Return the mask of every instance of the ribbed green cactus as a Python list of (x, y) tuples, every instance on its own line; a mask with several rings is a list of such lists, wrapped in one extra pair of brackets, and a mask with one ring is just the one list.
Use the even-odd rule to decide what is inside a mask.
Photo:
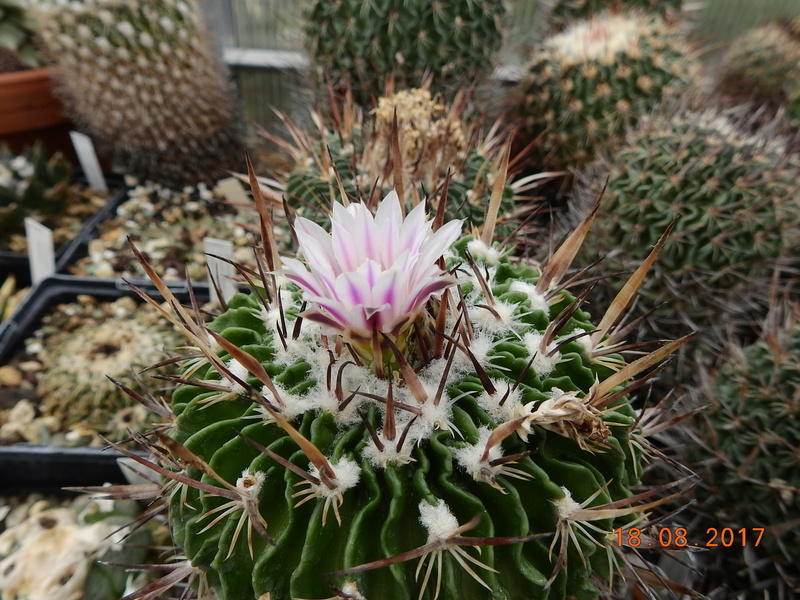
[(673, 115), (654, 115), (629, 134), (623, 147), (595, 162), (581, 177), (581, 192), (587, 202), (594, 202), (608, 181), (598, 222), (605, 233), (587, 254), (587, 262), (604, 256), (609, 270), (635, 268), (674, 220), (676, 224), (656, 262), (653, 275), (643, 286), (642, 294), (647, 310), (660, 306), (652, 320), (663, 335), (671, 335), (688, 327), (709, 333), (742, 323), (735, 319), (720, 319), (721, 311), (742, 316), (753, 309), (750, 303), (763, 304), (769, 294), (769, 281), (776, 268), (795, 269), (800, 230), (800, 213), (794, 200), (800, 192), (800, 161), (788, 151), (783, 139), (768, 129), (752, 132), (743, 116), (733, 111), (724, 112), (683, 110)]
[(320, 80), (324, 82), (328, 76), (335, 89), (351, 88), (359, 102), (368, 106), (376, 98), (384, 94), (389, 77), (394, 79), (395, 89), (420, 86), (427, 74), (432, 76), (433, 89), (440, 90), (471, 83), (477, 78), (488, 75), (492, 69), (491, 58), (502, 42), (501, 25), (504, 9), (502, 0), (448, 0), (433, 2), (398, 0), (374, 0), (368, 3), (357, 0), (316, 0), (307, 14), (306, 33), (309, 50)]
[[(156, 468), (170, 480), (170, 520), (175, 541), (221, 599), (366, 598), (386, 600), (480, 598), (517, 600), (595, 598), (625, 562), (615, 529), (643, 520), (655, 490), (634, 496), (647, 445), (626, 395), (630, 379), (659, 362), (678, 342), (629, 364), (615, 351), (614, 327), (626, 303), (611, 308), (598, 328), (560, 282), (589, 227), (588, 219), (561, 247), (543, 270), (512, 262), (480, 239), (459, 238), (460, 223), (452, 220), (433, 231), (421, 204), (403, 219), (397, 194), (391, 193), (372, 216), (364, 204), (333, 205), (332, 234), (301, 217), (293, 223), (306, 263), (285, 257), (277, 279), (264, 278), (264, 289), (232, 298), (206, 331), (182, 308), (175, 319), (203, 353), (190, 359), (171, 404), (176, 416), (173, 429), (150, 446), (162, 458)], [(274, 241), (265, 239), (265, 265), (275, 262)], [(435, 266), (442, 252), (449, 274)]]
[[(450, 172), (445, 213), (447, 218), (460, 218), (476, 228), (483, 225), (502, 152), (501, 137), (490, 135), (480, 140), (476, 128), (470, 127), (459, 118), (461, 110), (456, 106), (448, 108), (433, 98), (427, 89), (411, 89), (380, 98), (372, 120), (364, 120), (355, 106), (346, 102), (340, 107), (344, 116), (337, 127), (327, 122), (315, 136), (307, 136), (287, 149), (296, 165), (285, 178), (285, 194), (289, 205), (301, 215), (324, 224), (328, 219), (331, 197), (339, 197), (339, 180), (349, 198), (368, 198), (375, 203), (393, 189), (401, 187), (395, 181), (396, 171), (393, 127), (395, 115), (397, 119), (397, 144), (404, 197), (408, 206), (422, 198), (441, 195), (446, 175)], [(500, 240), (515, 228), (515, 187), (507, 183), (503, 188), (498, 227), (494, 230)]]
[(752, 29), (733, 41), (723, 63), (723, 70), (719, 82), (719, 89), (739, 101), (746, 100), (769, 104), (773, 109), (790, 103), (800, 92), (800, 18), (792, 22), (775, 22)]
[(554, 27), (562, 28), (571, 22), (580, 19), (584, 19), (593, 15), (609, 10), (619, 11), (631, 9), (638, 9), (651, 13), (667, 13), (680, 10), (683, 0), (550, 0), (551, 6), (548, 21)]
[(626, 129), (661, 102), (676, 97), (693, 82), (698, 65), (687, 43), (677, 29), (658, 17), (636, 14), (617, 14), (603, 13), (585, 21), (576, 22), (562, 33), (548, 38), (527, 67), (527, 71), (516, 91), (516, 110), (524, 128), (524, 134), (531, 139), (545, 132), (533, 149), (540, 161), (551, 168), (580, 167), (600, 151), (619, 143)]
[(65, 211), (71, 195), (69, 187), (72, 181), (73, 171), (68, 161), (59, 154), (49, 156), (41, 142), (26, 149), (21, 155), (14, 155), (5, 144), (0, 147), (0, 233), (8, 235), (20, 229), (26, 216), (42, 219), (52, 214)]
[(40, 35), (49, 53), (60, 67), (60, 81), (72, 118), (83, 125), (98, 144), (109, 147), (132, 175), (172, 186), (194, 185), (201, 181), (212, 182), (239, 164), (242, 153), (236, 130), (236, 111), (231, 86), (225, 68), (210, 47), (198, 4), (193, 0), (115, 0), (108, 2), (43, 2), (36, 12)]
[[(725, 526), (734, 530), (735, 547), (707, 554), (706, 561), (712, 568), (706, 590), (717, 583), (735, 591), (739, 598), (789, 597), (800, 588), (800, 529), (797, 525), (800, 514), (800, 413), (800, 322), (795, 314), (782, 323), (770, 323), (759, 341), (745, 348), (734, 346), (719, 371), (703, 383), (701, 399), (708, 405), (696, 430), (697, 436), (687, 454), (700, 471), (704, 485), (698, 493), (703, 529), (715, 528), (719, 535)], [(724, 537), (715, 542), (722, 547)]]
[(29, 68), (35, 68), (43, 65), (44, 61), (37, 48), (34, 39), (34, 30), (31, 18), (26, 14), (25, 5), (21, 0), (0, 0), (0, 73), (9, 72)]

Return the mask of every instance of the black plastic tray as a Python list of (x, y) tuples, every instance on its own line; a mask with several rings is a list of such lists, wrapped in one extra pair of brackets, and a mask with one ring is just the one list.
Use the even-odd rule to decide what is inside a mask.
[[(119, 176), (105, 175), (111, 192), (105, 205), (84, 223), (82, 228), (73, 239), (56, 249), (56, 272), (61, 273), (78, 258), (88, 252), (88, 243), (96, 234), (99, 224), (113, 216), (117, 208), (127, 197), (128, 189), (123, 180)], [(31, 280), (29, 259), (27, 254), (8, 251), (0, 251), (0, 280), (9, 275), (15, 275), (18, 288), (30, 285)], [(80, 183), (85, 183), (84, 178), (80, 174), (74, 179)]]

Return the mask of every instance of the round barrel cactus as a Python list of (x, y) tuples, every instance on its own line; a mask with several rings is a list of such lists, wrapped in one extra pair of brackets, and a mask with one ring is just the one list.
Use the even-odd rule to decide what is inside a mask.
[(690, 48), (677, 28), (658, 17), (636, 13), (624, 14), (602, 13), (587, 20), (575, 22), (563, 32), (546, 39), (531, 61), (515, 93), (516, 112), (523, 125), (523, 134), (530, 139), (545, 133), (533, 149), (539, 161), (552, 168), (580, 167), (600, 151), (621, 141), (626, 129), (661, 102), (679, 96), (693, 81), (699, 66)]
[(607, 10), (614, 10), (618, 11), (632, 9), (639, 9), (651, 13), (657, 12), (664, 14), (681, 10), (682, 0), (551, 0), (551, 6), (548, 20), (551, 26), (562, 28), (574, 20), (583, 19)]
[[(718, 341), (717, 331), (740, 323), (757, 306), (763, 306), (769, 294), (769, 282), (776, 268), (791, 270), (796, 264), (800, 214), (794, 200), (800, 192), (799, 160), (792, 155), (781, 137), (773, 135), (770, 129), (751, 131), (746, 118), (736, 112), (680, 110), (672, 115), (653, 115), (628, 134), (625, 144), (612, 155), (602, 157), (581, 175), (579, 194), (592, 203), (606, 187), (598, 222), (606, 234), (587, 253), (587, 262), (603, 256), (610, 270), (635, 268), (673, 221), (674, 227), (656, 262), (652, 276), (643, 285), (641, 292), (647, 310), (659, 307), (651, 320), (662, 335), (672, 335), (689, 327), (704, 331), (706, 342)], [(738, 317), (727, 320), (719, 318), (721, 311)]]
[[(319, 119), (322, 129), (288, 149), (296, 164), (285, 178), (285, 196), (288, 203), (298, 214), (323, 224), (329, 220), (330, 198), (339, 196), (339, 182), (347, 196), (353, 199), (364, 198), (372, 206), (393, 189), (399, 189), (407, 206), (425, 197), (441, 197), (445, 179), (449, 172), (445, 212), (446, 218), (462, 218), (470, 227), (483, 225), (494, 183), (502, 148), (501, 137), (490, 135), (480, 140), (476, 127), (467, 125), (460, 119), (461, 109), (457, 103), (449, 108), (434, 98), (428, 90), (415, 88), (380, 98), (371, 120), (361, 119), (357, 108), (347, 101), (340, 107), (345, 116), (337, 126)], [(502, 239), (513, 231), (516, 192), (511, 183), (503, 187), (499, 218), (500, 225), (495, 229), (498, 238)], [(395, 181), (399, 171), (403, 181)], [(398, 130), (393, 134), (396, 117)]]
[(427, 77), (431, 76), (434, 89), (442, 90), (462, 85), (492, 72), (491, 58), (502, 42), (501, 20), (505, 12), (502, 0), (441, 1), (375, 0), (367, 3), (357, 0), (315, 0), (307, 13), (306, 32), (309, 51), (321, 81), (329, 80), (335, 89), (351, 89), (359, 102), (368, 106), (386, 91), (387, 80), (393, 79), (395, 89), (420, 86)]
[(763, 598), (768, 593), (777, 597), (788, 597), (800, 587), (800, 532), (798, 528), (800, 483), (800, 405), (797, 400), (800, 393), (800, 322), (795, 314), (785, 321), (768, 326), (760, 340), (744, 349), (734, 345), (719, 370), (705, 381), (701, 396), (707, 406), (696, 428), (696, 438), (687, 455), (702, 473), (704, 485), (698, 493), (702, 518), (702, 529), (713, 528), (719, 535), (726, 526), (735, 530), (736, 547), (720, 548), (721, 552), (709, 553), (705, 561), (711, 568), (708, 584), (721, 584), (742, 598)]
[[(235, 295), (206, 331), (187, 313), (178, 320), (203, 354), (193, 355), (171, 400), (176, 418), (168, 436), (161, 433), (150, 449), (164, 457), (157, 469), (170, 480), (169, 511), (174, 540), (222, 599), (366, 598), (386, 600), (480, 598), (597, 598), (626, 560), (615, 530), (643, 521), (657, 491), (634, 493), (648, 446), (627, 396), (631, 379), (672, 351), (674, 343), (629, 364), (616, 351), (613, 329), (621, 311), (610, 310), (597, 327), (561, 281), (588, 226), (588, 219), (542, 270), (512, 261), (482, 239), (460, 237), (461, 221), (433, 225), (421, 204), (404, 217), (397, 194), (391, 192), (372, 214), (364, 203), (333, 204), (331, 233), (301, 216), (293, 222), (304, 260), (282, 258), (283, 267), (250, 295)], [(275, 264), (274, 243), (265, 239), (266, 264)]]

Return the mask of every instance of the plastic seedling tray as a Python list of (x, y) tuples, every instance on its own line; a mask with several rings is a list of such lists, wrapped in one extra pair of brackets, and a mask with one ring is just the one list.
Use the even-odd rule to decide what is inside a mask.
[[(93, 447), (67, 447), (45, 446), (20, 443), (10, 446), (0, 446), (0, 491), (23, 489), (55, 489), (66, 486), (101, 485), (106, 482), (125, 483), (125, 477), (116, 462), (122, 455), (113, 450)], [(90, 295), (101, 301), (111, 301), (126, 296), (139, 300), (135, 291), (115, 280), (58, 275), (42, 281), (18, 307), (14, 315), (0, 327), (0, 366), (7, 364), (24, 342), (39, 326), (41, 319), (54, 305), (75, 301), (78, 295)], [(198, 286), (194, 292), (198, 302), (202, 303), (208, 300), (208, 287)], [(184, 305), (189, 303), (189, 293), (177, 291), (176, 296)]]
[[(107, 176), (108, 185), (113, 191), (103, 207), (89, 219), (85, 222), (83, 227), (72, 240), (57, 248), (56, 255), (56, 272), (64, 272), (68, 266), (80, 256), (88, 251), (88, 242), (95, 234), (98, 225), (109, 218), (115, 213), (116, 209), (126, 198), (127, 189), (121, 178), (114, 176)], [(15, 275), (18, 287), (24, 287), (30, 285), (30, 266), (27, 254), (9, 251), (0, 251), (0, 280), (9, 275)], [(76, 177), (76, 182), (84, 182), (80, 175)]]

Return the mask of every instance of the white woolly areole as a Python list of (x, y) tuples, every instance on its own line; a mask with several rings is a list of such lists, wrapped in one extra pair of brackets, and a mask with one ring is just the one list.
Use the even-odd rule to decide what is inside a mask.
[(481, 239), (473, 239), (467, 243), (467, 249), (469, 252), (477, 262), (483, 262), (490, 266), (494, 266), (499, 262), (500, 256), (500, 252), (495, 248), (489, 247)]
[(478, 431), (480, 436), (477, 445), (470, 445), (460, 449), (455, 450), (453, 454), (459, 464), (477, 481), (493, 481), (492, 478), (498, 474), (502, 468), (501, 464), (493, 468), (488, 462), (503, 457), (501, 445), (497, 444), (490, 449), (486, 459), (481, 460), (490, 436), (492, 432), (486, 426), (481, 426)]
[(530, 332), (525, 334), (523, 339), (530, 356), (534, 357), (531, 367), (540, 378), (545, 378), (550, 374), (561, 359), (561, 352), (556, 352), (549, 356), (546, 355), (556, 346), (555, 342), (551, 342), (543, 352), (540, 348), (544, 335), (537, 332)]
[(578, 22), (560, 34), (552, 37), (544, 43), (548, 51), (555, 55), (554, 59), (564, 68), (586, 62), (599, 62), (603, 64), (611, 64), (619, 53), (635, 52), (644, 28), (643, 22), (639, 19), (621, 15), (608, 15)]
[(562, 486), (561, 489), (565, 496), (560, 499), (553, 499), (552, 501), (558, 512), (560, 519), (565, 520), (575, 511), (581, 508), (580, 504), (573, 499), (568, 488)]
[(482, 331), (494, 333), (506, 332), (520, 326), (514, 314), (519, 305), (498, 301), (491, 307), (495, 311), (496, 315), (486, 308), (475, 306), (470, 306), (468, 314), (473, 328)]
[[(234, 358), (231, 358), (225, 365), (232, 375), (245, 382), (249, 374), (247, 368)], [(230, 380), (230, 392), (235, 394), (242, 395), (246, 393), (246, 388), (234, 380)]]
[(438, 505), (432, 505), (424, 500), (419, 503), (420, 521), (428, 533), (427, 543), (444, 540), (451, 536), (455, 530), (459, 527), (458, 521), (452, 513), (447, 505), (443, 500), (439, 499)]
[[(355, 462), (343, 456), (337, 463), (330, 463), (335, 476), (336, 486), (333, 490), (324, 484), (316, 485), (312, 485), (315, 491), (316, 495), (326, 498), (340, 498), (345, 491), (356, 486), (360, 478), (361, 469)], [(312, 463), (309, 466), (309, 473), (318, 479), (320, 474), (316, 467)]]
[(532, 310), (541, 310), (544, 314), (549, 316), (550, 307), (544, 295), (538, 292), (535, 285), (521, 281), (513, 281), (508, 290), (515, 292), (522, 292), (528, 297)]
[(575, 342), (580, 345), (583, 351), (587, 355), (592, 353), (594, 349), (591, 338), (591, 334), (587, 333), (583, 328), (577, 328), (571, 332), (568, 337), (572, 337), (578, 335), (580, 332), (585, 334), (573, 340)]
[(251, 498), (255, 498), (259, 495), (265, 480), (265, 473), (260, 471), (252, 473), (247, 468), (242, 471), (241, 477), (237, 479), (236, 488), (244, 495), (246, 495)]
[[(512, 384), (505, 380), (501, 380), (492, 378), (491, 381), (497, 391), (493, 394), (490, 394), (485, 390), (478, 400), (478, 404), (494, 420), (498, 422), (506, 422), (523, 415), (519, 412), (522, 408), (521, 400), (521, 393), (519, 389), (511, 390)], [(508, 396), (501, 406), (500, 402), (506, 394), (508, 392)]]
[(411, 457), (411, 451), (413, 447), (413, 440), (405, 439), (401, 448), (397, 451), (397, 445), (406, 423), (401, 424), (398, 422), (396, 435), (394, 440), (387, 440), (382, 429), (377, 434), (378, 438), (384, 446), (383, 450), (379, 449), (372, 440), (362, 451), (362, 456), (367, 459), (374, 468), (385, 468), (390, 464), (401, 465), (413, 462), (415, 459)]
[(357, 586), (355, 582), (349, 581), (342, 586), (341, 590), (345, 597), (354, 600), (367, 600), (365, 596), (361, 593)]

